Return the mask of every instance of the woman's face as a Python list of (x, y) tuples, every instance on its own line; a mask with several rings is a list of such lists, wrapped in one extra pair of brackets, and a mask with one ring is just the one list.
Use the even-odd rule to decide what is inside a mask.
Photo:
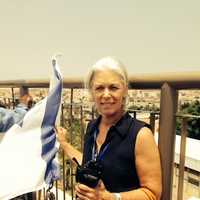
[(119, 75), (114, 72), (109, 70), (104, 70), (106, 71), (100, 71), (96, 72), (93, 78), (92, 83), (92, 89), (91, 87), (92, 92), (92, 96), (98, 111), (102, 116), (106, 116), (108, 117), (114, 115), (123, 111), (123, 105), (124, 97), (125, 97), (127, 93), (127, 89), (124, 85), (123, 82), (119, 76)]

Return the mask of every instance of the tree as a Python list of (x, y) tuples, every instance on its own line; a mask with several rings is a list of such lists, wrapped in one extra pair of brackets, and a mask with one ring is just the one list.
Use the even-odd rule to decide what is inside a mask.
[[(200, 140), (200, 117), (199, 119), (195, 118), (191, 118), (189, 119), (188, 120), (188, 137)], [(200, 116), (200, 101), (197, 100), (190, 103), (184, 103), (180, 108), (180, 113), (183, 114), (189, 114), (197, 116)], [(181, 118), (177, 118), (176, 128), (176, 132), (179, 136), (181, 132)]]

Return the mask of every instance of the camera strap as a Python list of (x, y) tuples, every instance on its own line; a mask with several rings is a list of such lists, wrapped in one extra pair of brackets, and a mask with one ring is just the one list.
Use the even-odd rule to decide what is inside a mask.
[(103, 149), (102, 151), (100, 148), (99, 154), (98, 154), (96, 142), (97, 134), (97, 129), (94, 134), (94, 138), (92, 152), (92, 160), (99, 161), (103, 160), (103, 158), (110, 144), (110, 142), (107, 144), (106, 145)]

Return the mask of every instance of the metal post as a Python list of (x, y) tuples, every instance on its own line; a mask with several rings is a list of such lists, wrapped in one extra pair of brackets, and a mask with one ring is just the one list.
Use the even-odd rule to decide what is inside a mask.
[(199, 187), (198, 185), (199, 189), (198, 192), (199, 190), (199, 197), (200, 195), (200, 173), (198, 173)]
[(136, 120), (137, 114), (137, 112), (136, 111), (132, 112), (134, 113), (134, 117)]
[(58, 200), (58, 180), (55, 181), (56, 189), (56, 200)]
[(155, 113), (152, 113), (151, 111), (150, 116), (150, 124), (153, 134), (155, 134)]
[(185, 161), (185, 155), (186, 145), (187, 129), (187, 118), (183, 118), (182, 123), (181, 139), (180, 154), (179, 170), (179, 174), (178, 189), (178, 194), (177, 199), (179, 200), (183, 200), (183, 196), (184, 182), (184, 177)]
[(62, 150), (62, 155), (63, 169), (63, 199), (65, 200), (65, 178), (66, 180), (65, 171), (65, 157), (64, 150)]
[(19, 95), (21, 96), (25, 96), (23, 95), (29, 94), (29, 88), (24, 86), (21, 86), (19, 89)]
[(83, 147), (84, 133), (83, 120), (83, 107), (81, 104), (80, 109), (80, 116), (81, 120), (80, 118), (81, 122), (80, 126), (81, 138), (81, 151), (83, 151)]
[[(66, 179), (65, 174), (65, 155), (64, 150), (60, 151), (62, 152), (62, 156), (63, 170), (63, 199), (65, 200), (65, 177)], [(61, 126), (64, 127), (64, 113), (63, 108), (64, 110), (63, 102), (61, 105)], [(57, 194), (58, 196), (58, 191), (56, 191), (56, 200), (58, 197)]]
[(164, 83), (161, 89), (160, 111), (159, 132), (159, 149), (161, 158), (162, 174), (162, 186), (163, 184), (162, 196), (161, 200), (172, 200), (173, 177), (174, 156), (175, 136), (175, 125), (176, 121), (175, 114), (177, 110), (177, 106), (178, 96), (177, 91), (168, 84)]
[[(14, 92), (14, 88), (12, 86), (11, 90), (12, 96), (12, 106), (14, 110), (15, 107), (15, 99)], [(9, 107), (10, 109), (10, 104)]]
[(36, 197), (36, 192), (31, 192), (33, 193), (29, 193), (27, 194), (28, 198), (28, 199), (35, 200), (36, 200), (37, 196)]
[[(72, 138), (73, 140), (72, 133), (73, 135), (72, 131), (72, 127), (73, 117), (73, 111), (72, 113), (73, 109), (73, 105), (72, 107), (73, 103), (73, 88), (71, 88), (70, 104), (70, 140), (72, 145)], [(74, 193), (73, 182), (73, 176), (71, 176), (71, 192), (72, 200), (73, 200)], [(73, 172), (73, 168), (72, 163), (71, 161), (71, 172)]]
[(37, 200), (41, 200), (41, 194), (42, 190), (39, 190), (37, 194), (38, 194)]
[(94, 115), (95, 109), (93, 105), (92, 108), (92, 114), (91, 112), (92, 116), (92, 120), (94, 120)]
[(44, 187), (43, 189), (43, 196), (45, 200), (46, 198), (46, 191)]

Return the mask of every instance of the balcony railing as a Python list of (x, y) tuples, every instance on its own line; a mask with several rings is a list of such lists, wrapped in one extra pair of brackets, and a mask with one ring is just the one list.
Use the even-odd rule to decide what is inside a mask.
[[(160, 90), (160, 103), (159, 124), (159, 128), (158, 145), (161, 157), (162, 173), (163, 190), (162, 195), (162, 200), (172, 200), (173, 182), (174, 156), (176, 119), (177, 115), (178, 95), (179, 90), (187, 90), (196, 89), (200, 90), (200, 72), (188, 72), (186, 73), (170, 73), (162, 74), (146, 75), (144, 74), (132, 76), (129, 79), (129, 88), (132, 89), (142, 89), (140, 90), (153, 89)], [(186, 140), (187, 130), (186, 132), (187, 120), (189, 118), (194, 118), (200, 116), (177, 116), (182, 118), (181, 146), (180, 156), (179, 171), (179, 176), (178, 189), (177, 200), (183, 200), (183, 185), (184, 179), (185, 157), (185, 150)], [(22, 93), (29, 88), (49, 88), (49, 80), (17, 80), (15, 81), (0, 81), (0, 88), (21, 88)], [(83, 88), (83, 78), (71, 78), (69, 79), (64, 79), (63, 84), (64, 88), (68, 88), (71, 92), (70, 99), (70, 123), (72, 123), (72, 114), (73, 106), (74, 90)], [(155, 114), (159, 113), (152, 113), (151, 115), (150, 122), (153, 128), (155, 127)], [(83, 116), (83, 109), (80, 105), (80, 118), (82, 122)], [(81, 143), (83, 140), (83, 126), (81, 126)], [(64, 159), (63, 155), (63, 166), (65, 166)], [(65, 172), (63, 177), (65, 180)], [(74, 195), (72, 189), (72, 196)], [(64, 167), (63, 171), (66, 169)], [(73, 178), (71, 180), (73, 183)], [(64, 189), (65, 187), (63, 182)]]

